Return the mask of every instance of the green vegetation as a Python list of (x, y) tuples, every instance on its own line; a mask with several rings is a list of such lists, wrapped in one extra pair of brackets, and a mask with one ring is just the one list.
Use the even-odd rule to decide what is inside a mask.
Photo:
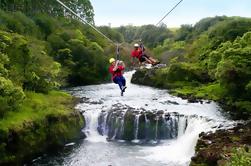
[[(0, 0), (0, 106), (0, 164), (10, 163), (19, 163), (44, 150), (53, 145), (61, 145), (78, 133), (83, 121), (78, 113), (73, 111), (73, 98), (65, 93), (55, 91), (60, 87), (95, 84), (109, 80), (108, 65), (107, 60), (115, 55), (115, 47), (105, 39), (88, 26), (83, 24), (79, 21), (71, 18), (69, 13), (63, 10), (56, 1), (46, 0), (42, 1), (36, 0), (22, 0), (16, 1)], [(141, 39), (148, 48), (149, 54), (153, 53), (163, 63), (167, 64), (167, 68), (156, 69), (149, 71), (143, 70), (137, 72), (133, 82), (170, 89), (170, 93), (188, 98), (193, 97), (202, 99), (211, 99), (223, 103), (227, 110), (231, 110), (233, 114), (238, 114), (237, 118), (247, 118), (251, 113), (251, 18), (218, 16), (213, 18), (206, 18), (193, 25), (183, 25), (179, 28), (169, 30), (164, 24), (158, 27), (151, 25), (147, 25), (139, 27), (133, 26), (123, 26), (116, 28), (112, 28), (104, 26), (98, 28), (110, 38), (117, 42), (124, 43), (121, 47), (121, 57), (130, 67), (129, 60), (132, 43)], [(62, 0), (88, 22), (94, 25), (94, 13), (93, 8), (89, 0)], [(239, 161), (233, 154), (232, 162)], [(133, 128), (130, 124), (125, 124), (130, 130)]]
[[(40, 1), (42, 0), (19, 0), (17, 1), (1, 0), (0, 5), (0, 7), (2, 10), (14, 12), (16, 11), (20, 11), (25, 14), (29, 16), (32, 16), (41, 13), (46, 13), (52, 16), (63, 16), (67, 14), (64, 10), (56, 1), (46, 0)], [(94, 23), (93, 16), (94, 18), (94, 13), (93, 8), (89, 0), (61, 0), (62, 2), (68, 6), (73, 10), (78, 12), (79, 13), (81, 17), (85, 18), (88, 22), (93, 23)]]
[[(251, 115), (251, 98), (250, 94), (251, 68), (251, 19), (238, 17), (224, 17), (205, 18), (193, 26), (188, 25), (184, 25), (173, 33), (173, 37), (165, 39), (163, 43), (154, 48), (153, 51), (162, 62), (167, 64), (166, 68), (159, 69), (149, 72), (149, 77), (144, 77), (146, 80), (135, 80), (133, 81), (149, 85), (171, 89), (171, 93), (188, 98), (193, 97), (218, 101), (226, 106), (226, 109), (232, 111), (233, 114), (237, 115), (236, 118), (247, 118), (247, 115)], [(138, 73), (139, 76), (145, 75), (142, 73)]]
[(73, 99), (70, 95), (63, 92), (55, 91), (51, 91), (47, 94), (38, 93), (30, 92), (26, 92), (26, 98), (16, 112), (8, 112), (0, 122), (0, 128), (8, 130), (14, 127), (18, 128), (22, 126), (24, 121), (39, 121), (44, 119), (48, 115), (55, 115), (59, 114), (63, 115), (67, 115), (71, 113), (74, 106), (72, 102), (74, 100)]
[[(30, 161), (32, 158), (48, 149), (63, 145), (68, 141), (80, 135), (80, 129), (84, 126), (84, 121), (79, 113), (74, 110), (75, 100), (70, 95), (56, 91), (61, 87), (79, 85), (96, 84), (108, 80), (107, 62), (109, 56), (113, 56), (115, 48), (102, 37), (89, 27), (76, 20), (69, 17), (69, 13), (65, 12), (56, 1), (32, 1), (28, 0), (16, 1), (1, 0), (0, 5), (0, 101), (0, 165), (20, 165), (25, 161)], [(93, 18), (94, 14), (92, 6), (89, 0), (66, 1), (61, 0), (76, 11), (90, 23), (94, 24)]]
[(47, 94), (30, 92), (26, 92), (26, 97), (19, 109), (14, 112), (8, 112), (0, 122), (0, 165), (4, 164), (21, 165), (24, 161), (28, 161), (40, 153), (50, 148), (52, 149), (64, 145), (68, 141), (70, 141), (79, 136), (80, 132), (79, 132), (82, 127), (84, 122), (81, 116), (77, 111), (73, 111), (74, 103), (74, 99), (69, 95), (65, 93), (56, 91), (51, 91)]
[[(115, 49), (101, 36), (91, 29), (80, 22), (69, 18), (59, 17), (53, 17), (43, 14), (32, 15), (32, 17), (28, 17), (21, 12), (21, 7), (18, 12), (12, 12), (0, 11), (0, 20), (1, 22), (0, 29), (0, 87), (1, 93), (0, 102), (2, 106), (0, 109), (0, 117), (3, 117), (6, 112), (15, 110), (20, 105), (25, 97), (23, 91), (32, 91), (46, 93), (61, 86), (95, 84), (109, 80), (107, 59), (111, 56)], [(8, 3), (6, 10), (12, 11)], [(18, 5), (13, 2), (13, 6)], [(1, 2), (1, 6), (5, 2)]]
[(229, 155), (231, 156), (230, 159), (227, 160), (226, 164), (223, 165), (226, 166), (244, 166), (251, 165), (251, 149), (247, 147), (248, 148), (244, 148), (243, 147), (239, 148), (234, 148), (231, 154)]

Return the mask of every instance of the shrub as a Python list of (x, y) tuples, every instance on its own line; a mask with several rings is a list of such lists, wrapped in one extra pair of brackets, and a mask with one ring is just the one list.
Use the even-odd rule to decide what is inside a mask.
[(3, 77), (0, 77), (0, 95), (1, 93), (0, 100), (0, 106), (1, 104), (0, 111), (0, 117), (2, 117), (6, 112), (14, 109), (22, 102), (25, 97), (25, 95), (23, 91), (20, 87), (15, 87), (11, 81)]

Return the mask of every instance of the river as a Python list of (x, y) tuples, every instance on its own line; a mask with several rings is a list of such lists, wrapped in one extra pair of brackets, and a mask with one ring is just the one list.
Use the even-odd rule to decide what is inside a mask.
[[(79, 97), (83, 100), (76, 107), (84, 116), (86, 120), (86, 126), (83, 130), (87, 137), (86, 139), (80, 140), (66, 145), (63, 151), (52, 154), (47, 154), (34, 160), (32, 165), (43, 165), (90, 166), (171, 166), (184, 166), (189, 165), (191, 157), (195, 154), (195, 146), (200, 132), (214, 131), (217, 129), (231, 126), (232, 122), (226, 118), (221, 114), (219, 106), (215, 102), (192, 103), (177, 97), (169, 95), (167, 90), (162, 90), (144, 86), (135, 85), (130, 83), (133, 72), (128, 72), (125, 74), (127, 81), (127, 88), (123, 97), (120, 96), (120, 92), (117, 85), (110, 83), (106, 84), (77, 87), (69, 89), (69, 92), (75, 96)], [(129, 141), (124, 141), (125, 126), (126, 122), (125, 117), (131, 110), (133, 121), (131, 121), (133, 128), (132, 132), (133, 139)], [(143, 124), (144, 131), (141, 130)], [(157, 127), (148, 127), (152, 125)]]

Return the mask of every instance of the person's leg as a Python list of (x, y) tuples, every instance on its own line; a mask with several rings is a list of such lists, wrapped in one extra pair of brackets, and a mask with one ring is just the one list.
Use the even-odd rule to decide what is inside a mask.
[(119, 76), (118, 79), (119, 84), (121, 84), (121, 86), (120, 86), (122, 91), (124, 91), (126, 88), (126, 81), (124, 77), (123, 76)]
[(148, 62), (146, 63), (152, 64), (152, 62), (146, 57), (144, 56), (146, 55), (142, 55), (139, 60), (140, 60), (141, 63)]
[(122, 90), (123, 86), (122, 81), (121, 82), (120, 77), (116, 76), (113, 80), (115, 84), (118, 84), (120, 89)]
[(122, 88), (122, 92), (125, 92), (126, 87), (127, 89), (126, 84), (126, 79), (122, 76), (121, 75), (121, 80), (123, 87)]
[(154, 59), (154, 58), (149, 56), (145, 54), (143, 56), (148, 60), (152, 63), (150, 64), (154, 64), (158, 63), (158, 60)]
[(121, 75), (121, 80), (124, 87), (126, 86), (126, 79), (122, 76)]
[(125, 84), (125, 80), (123, 76), (118, 76), (117, 78), (117, 82), (120, 88), (121, 92), (121, 96), (123, 96), (123, 94), (125, 91), (126, 87), (124, 86)]
[(153, 62), (154, 63), (158, 62), (157, 61), (157, 60), (151, 57), (149, 57), (149, 60)]

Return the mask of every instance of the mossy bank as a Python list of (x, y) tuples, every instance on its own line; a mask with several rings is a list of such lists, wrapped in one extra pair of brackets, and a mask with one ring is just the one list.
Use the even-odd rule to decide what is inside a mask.
[(81, 129), (84, 124), (84, 120), (78, 111), (74, 110), (74, 105), (76, 102), (74, 98), (68, 94), (56, 91), (52, 91), (47, 94), (42, 94), (30, 92), (26, 92), (26, 98), (24, 102), (17, 111), (8, 112), (0, 122), (0, 165), (21, 165), (25, 162), (29, 161), (33, 158), (42, 153), (49, 150), (61, 147), (66, 143), (81, 136)]

